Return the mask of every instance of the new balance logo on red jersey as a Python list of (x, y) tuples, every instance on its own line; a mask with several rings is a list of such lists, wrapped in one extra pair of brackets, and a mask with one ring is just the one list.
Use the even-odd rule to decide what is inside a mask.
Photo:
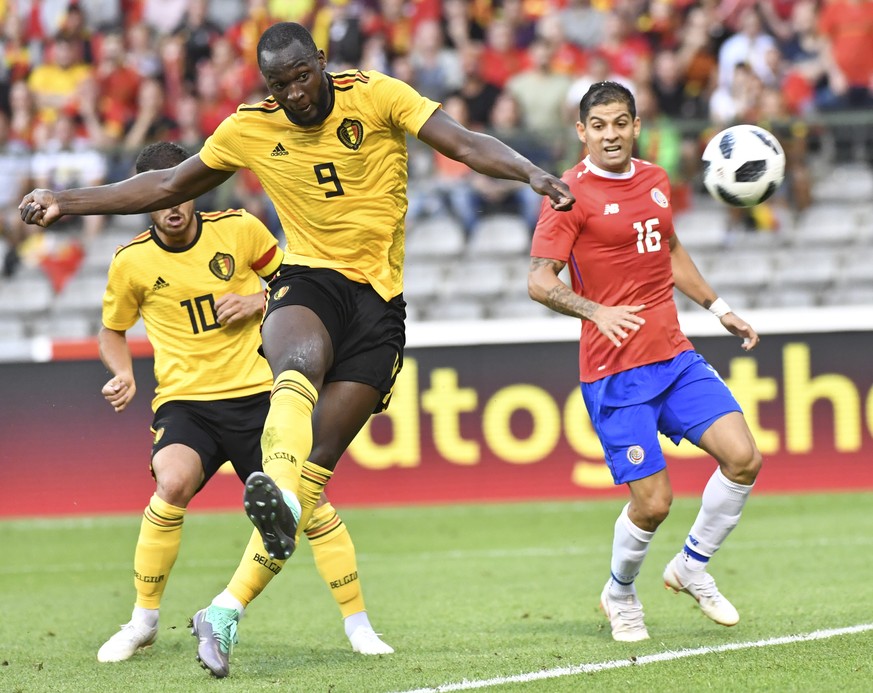
[(169, 283), (165, 281), (160, 275), (155, 282), (153, 286), (153, 292), (164, 288), (169, 287)]
[(281, 143), (277, 143), (276, 147), (275, 147), (271, 153), (271, 156), (275, 157), (278, 156), (285, 156), (289, 155), (288, 151), (285, 149)]
[(604, 208), (603, 214), (605, 215), (618, 214), (620, 210), (618, 203), (607, 203)]

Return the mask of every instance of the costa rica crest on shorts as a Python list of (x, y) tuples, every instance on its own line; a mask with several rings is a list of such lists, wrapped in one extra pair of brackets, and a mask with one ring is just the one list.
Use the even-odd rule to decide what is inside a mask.
[(217, 277), (225, 281), (229, 281), (234, 274), (235, 266), (234, 258), (230, 254), (217, 252), (210, 262), (209, 267), (210, 271)]
[(337, 130), (337, 135), (341, 143), (346, 147), (354, 151), (358, 150), (362, 143), (364, 136), (363, 124), (359, 120), (348, 118), (344, 118)]
[(645, 455), (644, 449), (638, 445), (632, 445), (627, 450), (627, 458), (630, 463), (634, 465), (639, 465), (644, 461)]

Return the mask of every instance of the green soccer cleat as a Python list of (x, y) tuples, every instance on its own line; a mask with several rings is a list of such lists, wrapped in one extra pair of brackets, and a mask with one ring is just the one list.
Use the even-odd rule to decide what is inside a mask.
[(286, 497), (269, 476), (262, 472), (253, 472), (246, 480), (243, 502), (246, 513), (260, 534), (266, 551), (272, 559), (289, 559), (296, 547), (295, 538), (299, 515), (299, 505), (296, 516), (288, 504)]
[(197, 659), (203, 668), (207, 670), (216, 678), (223, 678), (229, 675), (229, 658), (233, 645), (238, 642), (237, 633), (237, 627), (240, 616), (236, 609), (219, 607), (211, 605), (207, 608), (198, 611), (191, 620), (191, 633), (198, 638)]

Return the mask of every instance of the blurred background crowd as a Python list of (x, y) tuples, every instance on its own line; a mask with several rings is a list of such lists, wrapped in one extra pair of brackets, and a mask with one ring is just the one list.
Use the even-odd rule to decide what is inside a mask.
[[(574, 129), (580, 99), (591, 83), (609, 78), (626, 84), (634, 91), (643, 126), (638, 155), (664, 166), (672, 179), (676, 211), (692, 208), (702, 148), (716, 130), (739, 121), (763, 124), (781, 139), (789, 160), (787, 185), (773, 204), (730, 218), (729, 223), (749, 230), (779, 230), (812, 204), (815, 192), (808, 158), (821, 146), (820, 129), (851, 133), (831, 140), (830, 158), (869, 161), (873, 96), (873, 1), (859, 0), (0, 0), (2, 59), (0, 66), (0, 206), (2, 210), (3, 277), (11, 277), (29, 264), (43, 267), (59, 291), (112, 220), (99, 217), (71, 220), (49, 235), (21, 225), (16, 208), (23, 194), (34, 186), (56, 189), (117, 181), (131, 174), (133, 159), (144, 144), (165, 139), (177, 141), (194, 153), (222, 119), (241, 103), (257, 101), (266, 95), (254, 54), (261, 31), (275, 21), (298, 21), (310, 28), (334, 72), (352, 67), (379, 70), (410, 83), (467, 126), (492, 133), (546, 169), (559, 174), (584, 155)], [(514, 214), (531, 231), (541, 202), (526, 186), (484, 178), (412, 141), (410, 159), (410, 226), (436, 216), (456, 220), (468, 241), (488, 214)], [(203, 209), (245, 206), (281, 237), (278, 219), (255, 179), (242, 171), (198, 205)]]

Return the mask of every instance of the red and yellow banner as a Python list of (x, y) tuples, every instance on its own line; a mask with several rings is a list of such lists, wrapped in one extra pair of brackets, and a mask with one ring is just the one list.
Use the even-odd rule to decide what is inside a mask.
[[(625, 488), (613, 486), (579, 392), (576, 370), (578, 344), (563, 342), (410, 348), (388, 412), (372, 418), (340, 463), (327, 491), (337, 507), (467, 501), (590, 498), (626, 494)], [(0, 423), (0, 516), (141, 512), (154, 488), (148, 469), (150, 441), (151, 358), (136, 358), (138, 396), (130, 410), (115, 415), (99, 393), (108, 375), (96, 359), (0, 365), (3, 414)], [(694, 344), (721, 374), (741, 404), (766, 460), (755, 492), (873, 489), (873, 331), (802, 335), (768, 335), (756, 351), (746, 355), (733, 337), (697, 337)], [(663, 439), (676, 495), (699, 494), (715, 466), (713, 461), (689, 443), (678, 447)], [(241, 508), (241, 485), (234, 473), (217, 475), (191, 507), (222, 509)]]

